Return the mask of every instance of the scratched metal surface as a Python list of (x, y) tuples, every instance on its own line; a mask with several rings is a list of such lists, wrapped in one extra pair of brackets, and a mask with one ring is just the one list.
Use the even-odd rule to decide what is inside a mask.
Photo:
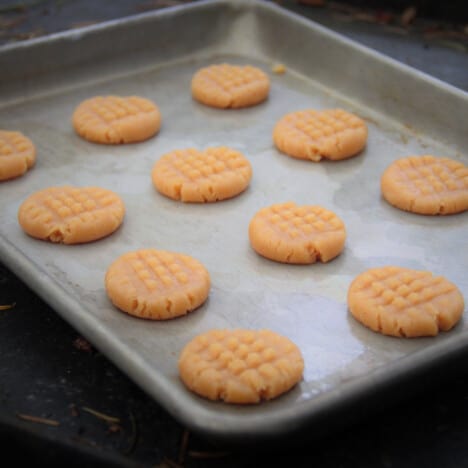
[[(367, 268), (391, 264), (443, 273), (468, 297), (467, 213), (448, 217), (425, 217), (397, 211), (380, 199), (379, 176), (391, 161), (404, 155), (433, 153), (468, 162), (460, 149), (468, 146), (461, 116), (468, 111), (467, 94), (396, 63), (265, 2), (205, 2), (136, 17), (0, 49), (0, 68), (7, 71), (0, 80), (0, 128), (21, 130), (33, 140), (38, 149), (37, 165), (23, 177), (0, 184), (0, 252), (2, 261), (20, 276), (60, 314), (169, 411), (192, 429), (224, 438), (278, 436), (312, 423), (326, 412), (371, 394), (440, 358), (465, 349), (468, 331), (465, 318), (454, 330), (431, 339), (402, 340), (381, 336), (362, 327), (349, 316), (346, 305), (347, 288), (354, 277)], [(292, 391), (274, 401), (246, 408), (206, 401), (188, 392), (178, 379), (177, 354), (191, 338), (211, 328), (258, 328), (269, 328), (289, 337), (301, 348), (305, 361), (304, 379)], [(123, 252), (148, 247), (184, 252), (202, 261), (212, 276), (212, 289), (207, 303), (186, 317), (161, 323), (139, 320), (119, 312), (107, 300), (103, 280), (108, 265)], [(28, 195), (46, 186), (63, 184), (98, 185), (117, 191), (128, 208), (122, 228), (106, 239), (80, 246), (54, 245), (27, 237), (16, 221), (17, 208)], [(346, 223), (347, 237), (345, 252), (328, 264), (300, 266), (278, 264), (257, 256), (248, 245), (247, 227), (252, 216), (263, 206), (289, 200), (302, 204), (320, 204), (336, 212)], [(252, 163), (253, 177), (249, 190), (234, 199), (207, 205), (182, 204), (160, 196), (151, 185), (150, 171), (155, 161), (169, 149), (227, 145), (243, 152)], [(284, 113), (300, 109), (341, 107), (361, 115), (369, 125), (369, 144), (360, 156), (338, 163), (314, 163), (287, 158), (274, 148), (271, 137), (273, 125)], [(160, 134), (144, 143), (113, 147), (90, 144), (74, 134), (70, 122), (72, 111), (83, 99), (100, 94), (140, 95), (156, 101), (164, 118)], [(201, 66), (224, 61), (257, 65), (270, 75), (272, 86), (269, 99), (259, 106), (241, 110), (217, 110), (195, 103), (190, 96), (190, 77)], [(288, 67), (285, 75), (272, 74), (272, 66), (279, 61)], [(290, 32), (277, 43), (277, 29)]]

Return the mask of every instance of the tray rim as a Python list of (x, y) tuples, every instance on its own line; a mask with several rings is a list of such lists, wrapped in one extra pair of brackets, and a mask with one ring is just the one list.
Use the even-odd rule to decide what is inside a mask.
[(275, 12), (305, 26), (311, 26), (322, 34), (345, 46), (350, 46), (373, 59), (387, 64), (419, 79), (427, 82), (454, 94), (459, 98), (468, 100), (468, 92), (416, 68), (395, 59), (381, 52), (320, 24), (312, 19), (304, 17), (299, 14), (273, 3), (269, 0), (197, 0), (193, 3), (169, 6), (158, 10), (139, 13), (120, 18), (100, 22), (96, 24), (84, 26), (78, 29), (55, 32), (48, 35), (0, 45), (0, 59), (3, 54), (45, 45), (65, 39), (79, 39), (83, 36), (114, 28), (118, 28), (125, 24), (137, 24), (144, 20), (149, 20), (166, 16), (176, 15), (191, 10), (200, 10), (217, 7), (227, 7), (239, 10), (254, 9), (262, 9)]
[[(307, 423), (307, 419), (315, 417), (315, 413), (325, 413), (343, 403), (343, 393), (347, 394), (346, 406), (355, 400), (360, 400), (367, 395), (370, 386), (359, 378), (342, 384), (339, 388), (328, 391), (314, 398), (321, 400), (319, 407), (302, 418), (297, 414), (290, 414), (290, 411), (278, 411), (262, 421), (244, 420), (242, 415), (234, 422), (237, 426), (234, 431), (222, 426), (226, 423), (226, 415), (213, 425), (202, 424), (187, 417), (184, 413), (179, 411), (175, 399), (172, 406), (160, 404), (170, 411), (173, 416), (195, 430), (216, 437), (259, 437), (259, 426), (262, 430), (261, 436), (281, 436)], [(408, 379), (413, 371), (449, 358), (453, 354), (468, 351), (468, 345), (464, 336), (460, 335), (451, 340), (432, 344), (429, 349), (419, 350), (401, 359), (397, 362), (387, 364), (372, 372), (371, 384), (376, 393), (384, 390), (395, 381), (395, 376), (401, 380)], [(2, 254), (2, 261), (24, 281), (49, 304), (51, 304), (50, 297), (43, 296), (50, 291), (43, 291), (44, 276), (36, 276), (30, 268), (32, 264), (12, 242), (0, 235), (0, 250)], [(462, 90), (403, 64), (374, 50), (348, 39), (320, 25), (315, 25), (319, 30), (359, 49), (404, 70), (409, 73), (425, 79), (431, 83), (465, 99), (468, 95)], [(56, 291), (52, 307), (60, 315), (86, 336), (93, 336), (92, 342), (101, 341), (103, 336), (93, 318), (88, 322), (83, 323), (60, 312), (61, 308), (80, 308), (79, 302), (60, 293), (61, 286), (54, 281), (54, 285), (48, 284), (46, 288)], [(307, 24), (311, 22), (294, 13), (285, 10), (273, 4), (252, 0), (242, 0), (239, 5), (267, 8), (282, 12)], [(190, 5), (171, 7), (171, 13), (207, 5), (232, 5), (234, 1), (224, 0), (204, 0)], [(143, 360), (135, 370), (123, 370), (126, 374), (130, 375), (146, 389), (152, 382), (146, 382), (145, 375), (147, 367)], [(122, 24), (126, 20), (113, 20), (84, 28), (88, 31), (105, 30), (109, 23), (115, 26)], [(142, 17), (149, 18), (158, 17), (168, 13), (155, 11), (132, 16), (131, 21), (137, 21)], [(106, 339), (103, 349), (118, 348), (118, 339)], [(76, 34), (75, 30), (71, 32), (65, 31), (54, 35), (56, 40)], [(47, 37), (34, 39), (28, 42), (35, 45), (49, 42)], [(158, 377), (156, 382), (161, 386), (166, 386), (166, 382)], [(105, 352), (106, 356), (115, 362), (111, 353)], [(115, 364), (122, 369), (122, 363)], [(0, 46), (0, 58), (3, 50)], [(28, 43), (19, 46), (27, 47)], [(227, 419), (232, 419), (230, 414)], [(136, 365), (132, 362), (132, 368)]]

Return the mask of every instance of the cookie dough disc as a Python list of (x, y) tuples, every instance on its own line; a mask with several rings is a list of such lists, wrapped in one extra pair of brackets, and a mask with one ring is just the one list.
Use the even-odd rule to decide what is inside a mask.
[(73, 115), (72, 121), (75, 131), (83, 138), (92, 142), (104, 144), (119, 144), (139, 142), (147, 139), (158, 133), (161, 123), (161, 115), (157, 106), (149, 100), (138, 96), (123, 97), (115, 96), (96, 96), (82, 102), (76, 109)]
[(381, 176), (381, 189), (383, 197), (392, 205), (402, 210), (425, 215), (443, 215), (459, 213), (468, 210), (468, 167), (460, 162), (447, 158), (429, 155), (411, 156), (399, 159), (390, 164)]
[(34, 165), (36, 157), (36, 150), (32, 141), (20, 132), (14, 131), (8, 131), (0, 130), (0, 181), (12, 179), (22, 175), (30, 169)]
[(291, 157), (309, 160), (317, 162), (323, 159), (336, 160), (346, 159), (355, 155), (362, 151), (366, 144), (368, 132), (365, 122), (355, 115), (340, 109), (322, 110), (321, 111), (309, 109), (287, 114), (278, 121), (274, 128), (273, 139), (276, 146), (280, 151)]
[(74, 244), (90, 242), (109, 235), (115, 231), (122, 223), (125, 212), (125, 206), (120, 197), (112, 191), (98, 187), (82, 187), (64, 186), (62, 187), (50, 187), (35, 193), (28, 197), (21, 205), (18, 212), (18, 221), (24, 231), (32, 237), (57, 243)]
[(259, 210), (252, 219), (249, 226), (249, 236), (251, 245), (256, 252), (265, 257), (278, 262), (300, 264), (311, 264), (317, 261), (328, 262), (340, 254), (344, 247), (346, 235), (345, 225), (336, 214), (320, 206), (309, 205), (299, 206), (292, 202), (277, 204)]
[(219, 108), (239, 108), (253, 106), (267, 99), (270, 87), (270, 82), (269, 78), (263, 71), (256, 67), (250, 66), (241, 66), (226, 64), (220, 64), (218, 65), (213, 65), (203, 68), (196, 72), (192, 79), (191, 85), (192, 95), (194, 99), (208, 106)]
[(187, 255), (154, 249), (142, 249), (137, 251), (126, 253), (113, 262), (107, 271), (105, 278), (105, 287), (109, 298), (116, 307), (129, 314), (137, 317), (156, 320), (165, 320), (184, 315), (197, 308), (205, 302), (208, 296), (210, 288), (210, 276), (205, 267), (197, 260)]
[(239, 152), (226, 147), (215, 147), (200, 151), (192, 148), (190, 149), (176, 150), (166, 154), (154, 165), (152, 172), (152, 180), (154, 185), (159, 192), (170, 198), (186, 202), (215, 202), (236, 196), (245, 190), (248, 186), (252, 176), (251, 163)]
[(211, 330), (196, 337), (184, 347), (179, 358), (179, 377), (190, 390), (210, 400), (222, 400), (227, 403), (250, 404), (275, 398), (294, 387), (303, 378), (304, 362), (299, 348), (288, 338), (268, 330), (255, 331), (251, 330), (238, 329), (234, 330)]
[(434, 275), (428, 271), (415, 270), (394, 266), (369, 269), (357, 276), (351, 284), (348, 293), (348, 306), (351, 313), (357, 320), (367, 327), (381, 334), (402, 337), (436, 336), (440, 331), (447, 331), (454, 327), (461, 317), (464, 307), (464, 299), (458, 288), (452, 283), (443, 277)]

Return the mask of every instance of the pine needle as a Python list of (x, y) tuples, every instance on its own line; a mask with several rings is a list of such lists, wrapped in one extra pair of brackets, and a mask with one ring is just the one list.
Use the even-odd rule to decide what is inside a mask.
[(40, 417), (27, 414), (17, 413), (16, 416), (21, 419), (26, 421), (38, 423), (47, 425), (52, 426), (58, 426), (60, 425), (59, 421), (54, 420)]
[(107, 415), (91, 408), (87, 407), (81, 407), (82, 410), (91, 414), (100, 419), (105, 421), (109, 423), (120, 423), (120, 418), (115, 417)]

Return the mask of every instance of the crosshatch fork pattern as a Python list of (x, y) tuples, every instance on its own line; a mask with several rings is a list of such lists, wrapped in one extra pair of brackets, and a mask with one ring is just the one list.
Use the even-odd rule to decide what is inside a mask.
[(299, 206), (292, 203), (284, 203), (275, 205), (262, 209), (258, 214), (269, 227), (274, 230), (285, 234), (292, 239), (317, 235), (336, 231), (340, 231), (344, 229), (344, 224), (334, 213), (319, 206)]
[(424, 195), (436, 194), (446, 190), (449, 191), (468, 190), (468, 168), (462, 164), (454, 160), (447, 158), (439, 158), (428, 155), (423, 156), (414, 156), (398, 160), (394, 163), (401, 171), (401, 176), (400, 183), (404, 185), (408, 191), (412, 191), (419, 192)]
[(226, 64), (225, 64), (208, 67), (200, 73), (200, 77), (211, 82), (218, 87), (228, 92), (247, 85), (251, 85), (257, 81), (263, 82), (265, 78), (265, 74), (255, 67), (249, 66), (240, 67), (236, 66), (231, 66)]
[(388, 268), (377, 270), (372, 270), (362, 276), (362, 278), (356, 285), (357, 290), (362, 294), (368, 297), (371, 302), (376, 306), (384, 304), (391, 304), (400, 310), (426, 303), (438, 297), (456, 290), (456, 287), (439, 276), (433, 276), (430, 272), (424, 271), (415, 271), (411, 273), (400, 268)]

